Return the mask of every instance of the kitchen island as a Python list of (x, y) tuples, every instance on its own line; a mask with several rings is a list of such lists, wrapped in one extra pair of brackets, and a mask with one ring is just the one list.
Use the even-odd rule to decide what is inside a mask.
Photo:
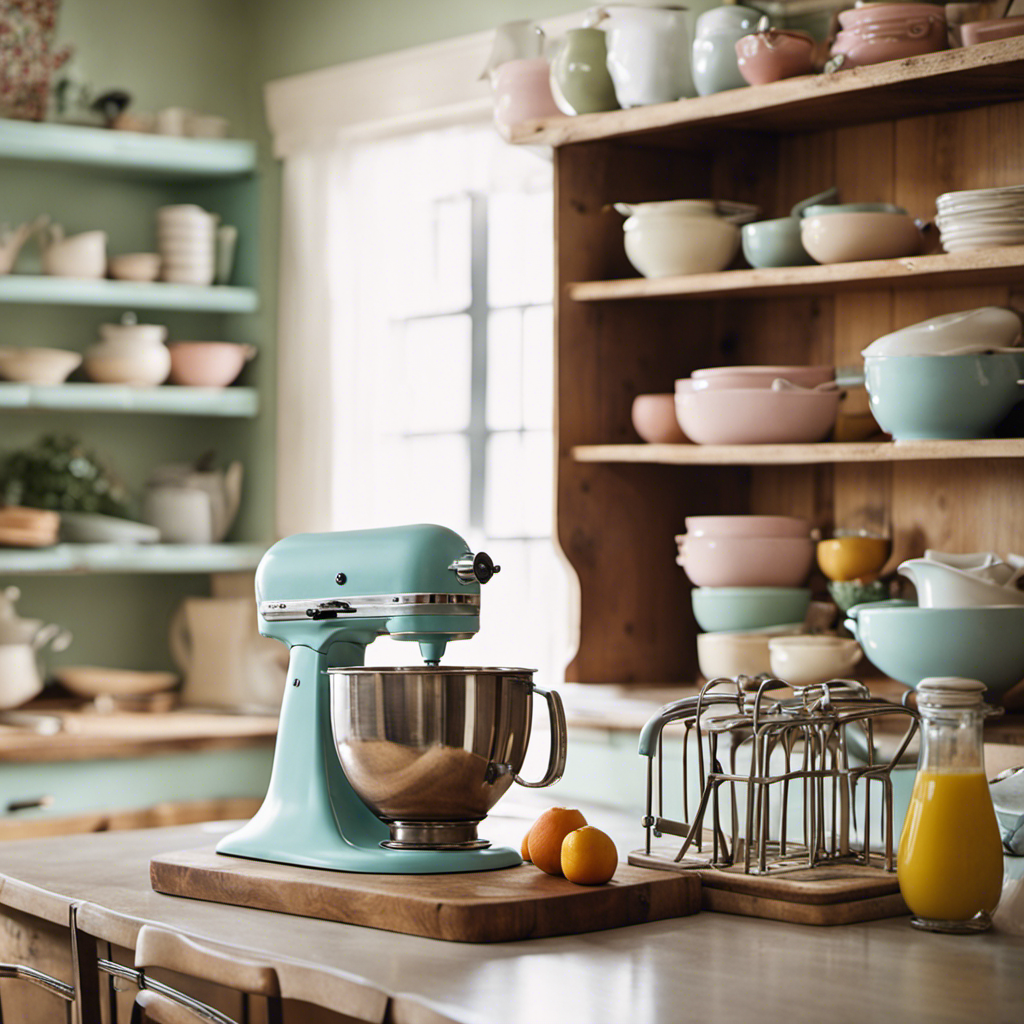
[[(243, 958), (274, 964), (284, 998), (314, 1005), (287, 1010), (285, 1019), (320, 1020), (319, 1006), (362, 1020), (434, 1024), (441, 1022), (624, 1024), (634, 1022), (786, 1020), (790, 1024), (844, 1021), (957, 1022), (972, 1020), (1003, 1024), (1024, 1020), (1024, 938), (995, 931), (967, 938), (917, 932), (905, 917), (833, 928), (819, 928), (706, 912), (683, 918), (572, 936), (487, 945), (456, 943), (161, 895), (150, 890), (149, 859), (157, 853), (208, 845), (234, 825), (221, 823), (6, 843), (0, 852), (0, 961), (35, 959), (31, 964), (70, 981), (70, 953), (63, 962), (70, 908), (76, 903), (79, 926), (99, 940), (100, 953), (129, 962), (141, 926), (158, 925)], [(515, 845), (545, 802), (533, 795), (511, 794), (480, 829), (490, 839)], [(50, 1001), (51, 1017), (17, 1012), (31, 989), (24, 981), (0, 981), (5, 1021), (64, 1019), (59, 999), (41, 992), (31, 998)], [(611, 811), (584, 807), (589, 820), (614, 836), (621, 856), (640, 843), (640, 823)]]

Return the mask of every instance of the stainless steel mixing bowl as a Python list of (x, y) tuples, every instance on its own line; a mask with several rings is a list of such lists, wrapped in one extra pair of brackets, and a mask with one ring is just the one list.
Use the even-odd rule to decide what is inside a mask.
[[(403, 849), (478, 848), (490, 845), (477, 837), (476, 826), (514, 781), (532, 788), (551, 785), (561, 777), (565, 764), (567, 740), (564, 713), (558, 694), (533, 685), (533, 670), (513, 668), (333, 668), (329, 670), (333, 737), (345, 774), (356, 793), (391, 829), (391, 841), (384, 845)], [(552, 741), (548, 769), (540, 782), (530, 783), (519, 777), (530, 739), (533, 693), (543, 696), (548, 703)]]

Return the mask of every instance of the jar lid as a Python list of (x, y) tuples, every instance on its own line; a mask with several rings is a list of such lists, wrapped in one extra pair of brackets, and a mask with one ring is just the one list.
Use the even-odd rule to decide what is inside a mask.
[(987, 687), (979, 680), (957, 677), (927, 677), (916, 686), (918, 705), (948, 708), (965, 707), (982, 703)]

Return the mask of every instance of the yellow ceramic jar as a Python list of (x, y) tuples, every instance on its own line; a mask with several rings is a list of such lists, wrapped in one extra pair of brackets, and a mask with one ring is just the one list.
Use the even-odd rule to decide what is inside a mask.
[(830, 581), (839, 582), (861, 579), (879, 572), (886, 562), (891, 551), (891, 539), (876, 536), (852, 534), (819, 541), (817, 545), (817, 563), (824, 574)]

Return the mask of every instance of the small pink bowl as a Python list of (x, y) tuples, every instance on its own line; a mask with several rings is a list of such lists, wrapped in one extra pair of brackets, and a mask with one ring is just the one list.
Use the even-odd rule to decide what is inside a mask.
[[(810, 522), (803, 517), (767, 515), (715, 515), (686, 517), (684, 521), (687, 534), (692, 537), (808, 537), (810, 533)], [(681, 540), (681, 536), (676, 536), (677, 542)]]
[(179, 341), (168, 344), (171, 357), (170, 381), (178, 385), (205, 387), (226, 387), (238, 378), (245, 363), (256, 355), (256, 349), (250, 345), (212, 341)]
[(642, 439), (649, 443), (684, 443), (688, 440), (677, 422), (675, 408), (675, 396), (671, 394), (646, 394), (635, 396), (632, 407), (632, 421), (635, 429)]
[(805, 32), (771, 29), (743, 37), (735, 43), (738, 68), (744, 79), (751, 85), (759, 85), (783, 79), (812, 73), (814, 69), (814, 58), (815, 42), (811, 35)]
[(966, 23), (960, 26), (960, 36), (964, 46), (1001, 39), (1024, 35), (1024, 17), (1011, 17), (998, 19)]

